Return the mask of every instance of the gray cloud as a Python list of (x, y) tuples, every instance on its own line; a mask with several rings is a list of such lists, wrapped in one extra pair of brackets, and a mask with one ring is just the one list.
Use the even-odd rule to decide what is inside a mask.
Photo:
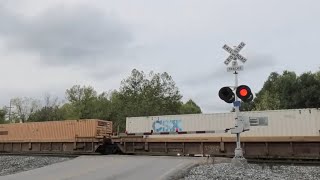
[(127, 67), (123, 65), (112, 65), (108, 67), (98, 68), (93, 71), (86, 72), (93, 78), (93, 79), (98, 80), (104, 81), (110, 79), (110, 78), (114, 78), (118, 77), (118, 75), (124, 72), (128, 72), (129, 71), (128, 67)]
[(247, 60), (248, 58), (248, 62), (245, 63), (245, 69), (248, 70), (252, 71), (254, 70), (258, 70), (258, 71), (262, 69), (272, 67), (276, 65), (276, 63), (275, 59), (272, 55), (268, 54), (249, 54)]
[(126, 26), (122, 24), (115, 18), (107, 16), (100, 10), (96, 8), (85, 6), (76, 6), (72, 8), (63, 6), (56, 6), (47, 10), (43, 13), (35, 16), (30, 17), (18, 16), (4, 7), (0, 8), (0, 20), (2, 24), (2, 28), (0, 28), (0, 37), (5, 40), (6, 46), (8, 51), (16, 51), (32, 53), (39, 56), (42, 62), (49, 65), (58, 65), (83, 64), (114, 60), (126, 51), (132, 39), (131, 34)]
[[(279, 72), (288, 69), (299, 73), (310, 70), (316, 70), (320, 63), (313, 57), (317, 57), (317, 45), (319, 41), (319, 24), (313, 22), (314, 17), (319, 17), (319, 2), (281, 1), (270, 1), (253, 3), (248, 1), (235, 2), (232, 7), (229, 2), (202, 1), (194, 3), (185, 1), (177, 2), (168, 7), (168, 2), (122, 1), (111, 2), (105, 1), (68, 1), (60, 0), (50, 1), (30, 0), (26, 1), (8, 0), (0, 0), (0, 66), (5, 67), (0, 73), (0, 80), (6, 84), (0, 89), (0, 93), (6, 95), (0, 102), (8, 103), (9, 97), (20, 96), (29, 96), (36, 97), (47, 91), (63, 97), (65, 89), (75, 84), (92, 85), (99, 91), (113, 89), (118, 89), (121, 80), (129, 75), (132, 68), (137, 68), (146, 71), (154, 70), (158, 72), (166, 71), (172, 75), (183, 95), (185, 100), (192, 98), (200, 105), (204, 112), (229, 111), (231, 105), (225, 103), (219, 99), (218, 92), (221, 87), (227, 85), (232, 85), (234, 80), (232, 73), (227, 73), (223, 61), (229, 54), (222, 49), (223, 44), (236, 45), (241, 41), (249, 44), (239, 53), (248, 58), (248, 62), (244, 65), (245, 71), (240, 73), (239, 83), (244, 83), (249, 85), (254, 93), (259, 92), (270, 72), (275, 71)], [(242, 9), (241, 17), (234, 21), (234, 17), (240, 14), (234, 9)], [(308, 46), (304, 49), (303, 44)]]
[[(202, 85), (207, 84), (214, 81), (223, 81), (227, 79), (230, 79), (230, 77), (227, 73), (226, 67), (222, 62), (214, 68), (211, 72), (204, 71), (203, 73), (196, 76), (189, 77), (185, 80), (180, 83), (182, 84), (189, 87), (190, 86), (198, 86)], [(251, 72), (256, 71), (260, 71), (266, 68), (272, 67), (276, 65), (275, 59), (273, 56), (266, 54), (251, 54), (247, 56), (248, 61), (244, 64), (244, 69)], [(242, 63), (239, 63), (239, 65), (243, 65)]]

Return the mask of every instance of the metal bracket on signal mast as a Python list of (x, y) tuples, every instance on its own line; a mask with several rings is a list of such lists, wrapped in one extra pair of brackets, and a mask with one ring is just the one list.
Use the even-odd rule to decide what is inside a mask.
[(240, 107), (241, 103), (240, 101), (234, 101), (233, 103), (234, 107)]

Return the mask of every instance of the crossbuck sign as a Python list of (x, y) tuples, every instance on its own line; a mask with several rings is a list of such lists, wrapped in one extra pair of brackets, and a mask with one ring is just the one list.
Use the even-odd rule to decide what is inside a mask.
[(232, 67), (228, 67), (227, 70), (228, 71), (239, 71), (243, 70), (243, 66), (238, 66), (237, 60), (239, 60), (243, 63), (244, 63), (248, 60), (246, 58), (239, 54), (240, 50), (245, 46), (245, 43), (241, 42), (238, 46), (233, 49), (227, 45), (225, 45), (224, 44), (223, 49), (230, 53), (229, 57), (223, 62), (227, 65), (233, 60), (235, 61), (232, 63)]

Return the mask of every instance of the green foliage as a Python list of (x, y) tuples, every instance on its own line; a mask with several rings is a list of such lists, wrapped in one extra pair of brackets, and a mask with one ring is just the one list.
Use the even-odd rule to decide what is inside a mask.
[[(245, 102), (247, 103), (241, 102), (240, 111), (251, 111), (255, 106), (254, 102)], [(235, 111), (234, 107), (231, 111), (231, 112), (235, 112)]]
[(50, 107), (44, 106), (46, 107), (41, 108), (41, 109), (36, 111), (30, 115), (28, 121), (51, 121), (64, 120), (64, 115), (60, 108), (58, 106)]
[(66, 103), (59, 108), (61, 112), (63, 115), (63, 119), (69, 120), (73, 120), (80, 119), (79, 113), (76, 107), (75, 107), (70, 103)]
[(112, 106), (112, 104), (109, 98), (109, 94), (104, 92), (99, 95), (98, 95), (93, 103), (94, 104), (92, 110), (92, 118), (94, 118), (106, 120), (110, 120), (111, 115), (113, 111)]
[(97, 98), (97, 93), (92, 86), (85, 86), (81, 87), (80, 85), (76, 85), (71, 88), (66, 90), (66, 97), (69, 101), (73, 107), (73, 114), (80, 118), (81, 119), (87, 119), (91, 117), (94, 110), (94, 103), (96, 102)]
[(181, 106), (180, 113), (183, 114), (197, 114), (202, 113), (201, 110), (201, 109), (194, 101), (190, 99), (190, 100), (186, 102), (186, 103)]
[(313, 73), (309, 72), (304, 73), (298, 76), (293, 72), (288, 71), (284, 71), (282, 75), (275, 72), (271, 73), (267, 80), (264, 84), (263, 88), (256, 94), (256, 97), (252, 103), (248, 104), (243, 104), (242, 110), (269, 110), (282, 109), (305, 108), (318, 108), (320, 105), (320, 72)]
[(7, 113), (6, 109), (4, 108), (2, 109), (0, 109), (0, 124), (4, 124), (8, 122), (6, 120), (5, 117)]
[(171, 76), (166, 73), (155, 73), (151, 72), (148, 76), (141, 71), (134, 69), (131, 74), (131, 76), (121, 82), (120, 92), (114, 92), (111, 98), (112, 105), (114, 110), (113, 117), (119, 121), (116, 124), (120, 126), (121, 129), (123, 129), (125, 124), (125, 117), (138, 116), (147, 116), (162, 115), (179, 114), (182, 104), (181, 99), (182, 97)]
[(312, 108), (316, 108), (320, 107), (320, 81), (316, 74), (313, 74), (309, 72), (301, 75), (297, 80), (299, 85), (296, 91), (297, 91), (295, 104), (298, 106), (305, 108), (306, 107)]

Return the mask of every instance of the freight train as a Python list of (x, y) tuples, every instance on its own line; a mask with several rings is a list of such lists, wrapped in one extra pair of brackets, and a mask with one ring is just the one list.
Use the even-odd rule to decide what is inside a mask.
[[(156, 116), (142, 117), (128, 117), (126, 121), (126, 132), (115, 136), (112, 135), (112, 122), (98, 119), (39, 122), (35, 122), (0, 125), (0, 152), (4, 154), (92, 154), (98, 153), (107, 154), (119, 153), (124, 154), (169, 155), (178, 155), (191, 156), (195, 155), (208, 156), (222, 156), (231, 157), (234, 155), (235, 143), (235, 136), (229, 133), (229, 129), (234, 126), (234, 120), (235, 114), (231, 112), (229, 113), (199, 114), (183, 115)], [(250, 130), (241, 134), (241, 144), (246, 158), (280, 159), (303, 159), (320, 160), (320, 110), (316, 109), (292, 109), (288, 110), (265, 111), (243, 112), (244, 115), (249, 116), (251, 126)]]
[(103, 145), (106, 139), (110, 139), (112, 132), (112, 122), (94, 119), (86, 119), (82, 120), (51, 121), (45, 122), (31, 122), (25, 123), (3, 124), (0, 125), (0, 152), (5, 153), (52, 153), (56, 154), (63, 153), (67, 154), (70, 153), (84, 153), (84, 154), (96, 152), (101, 145)]

